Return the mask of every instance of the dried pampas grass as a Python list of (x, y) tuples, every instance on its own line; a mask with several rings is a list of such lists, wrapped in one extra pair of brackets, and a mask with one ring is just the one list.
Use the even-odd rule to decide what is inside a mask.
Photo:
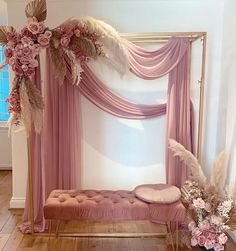
[(91, 17), (85, 17), (78, 21), (82, 24), (85, 24), (88, 28), (90, 32), (99, 34), (100, 35), (98, 39), (102, 44), (103, 46), (103, 50), (107, 56), (107, 58), (111, 61), (112, 65), (116, 67), (119, 72), (124, 73), (125, 73), (129, 70), (129, 66), (128, 55), (127, 51), (118, 32), (111, 26), (100, 20), (97, 20)]
[(41, 131), (43, 123), (42, 121), (43, 117), (43, 111), (44, 105), (42, 97), (40, 92), (32, 82), (29, 78), (23, 78), (20, 87), (21, 112), (21, 119), (24, 125), (26, 130), (27, 136), (29, 136), (32, 128), (32, 125), (34, 125), (35, 131), (39, 133)]
[(194, 180), (201, 186), (204, 187), (206, 184), (206, 177), (203, 172), (202, 168), (197, 159), (192, 153), (184, 148), (181, 144), (176, 141), (172, 139), (169, 139), (169, 148), (174, 152), (174, 156), (178, 156), (190, 169)]
[(225, 163), (225, 152), (221, 152), (217, 157), (214, 162), (212, 170), (211, 178), (210, 183), (211, 186), (215, 187), (217, 193), (222, 194), (220, 195), (225, 195), (225, 191), (224, 190), (226, 179), (227, 173), (227, 169)]

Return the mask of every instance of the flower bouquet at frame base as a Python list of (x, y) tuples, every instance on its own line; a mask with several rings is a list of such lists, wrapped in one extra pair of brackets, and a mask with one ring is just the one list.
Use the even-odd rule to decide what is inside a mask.
[(182, 230), (181, 237), (182, 244), (189, 246), (199, 246), (205, 250), (213, 250), (218, 251), (225, 250), (225, 245), (228, 239), (228, 238), (225, 232), (232, 229), (232, 223), (235, 218), (235, 198), (229, 196), (225, 188), (226, 174), (227, 172), (225, 162), (225, 153), (221, 152), (214, 163), (210, 180), (208, 180), (204, 174), (201, 166), (193, 154), (186, 150), (182, 145), (171, 139), (169, 142), (170, 148), (174, 153), (175, 156), (179, 156), (182, 161), (190, 168), (192, 175), (191, 180), (186, 181), (181, 189), (182, 195), (182, 201), (187, 210), (188, 221), (187, 230)]

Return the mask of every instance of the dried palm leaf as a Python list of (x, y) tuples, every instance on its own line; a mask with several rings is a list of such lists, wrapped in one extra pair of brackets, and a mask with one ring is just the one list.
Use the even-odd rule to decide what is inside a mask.
[(39, 22), (45, 21), (46, 19), (47, 13), (46, 0), (34, 0), (27, 4), (25, 11), (26, 16), (29, 17), (36, 17)]
[(120, 72), (124, 73), (128, 71), (129, 67), (128, 54), (126, 49), (118, 32), (112, 27), (104, 22), (100, 20), (97, 20), (91, 17), (85, 17), (78, 21), (82, 24), (85, 24), (89, 31), (89, 32), (98, 34), (100, 35), (98, 39), (101, 43), (103, 45), (103, 49), (112, 63)]
[(187, 150), (179, 143), (172, 139), (169, 139), (169, 148), (174, 152), (174, 156), (177, 156), (190, 168), (193, 178), (200, 186), (204, 187), (206, 183), (206, 178), (204, 174), (201, 166), (196, 158), (191, 152)]
[(53, 66), (55, 77), (58, 81), (61, 86), (63, 84), (66, 73), (66, 64), (64, 59), (65, 53), (62, 47), (55, 48), (53, 44), (51, 42), (49, 50), (51, 58), (51, 59)]
[(17, 31), (11, 26), (0, 26), (0, 44), (2, 45), (6, 45), (8, 43), (7, 34), (8, 32), (12, 32), (14, 33)]
[(72, 50), (76, 50), (77, 49), (83, 53), (85, 55), (92, 58), (96, 59), (97, 57), (96, 49), (93, 42), (89, 39), (85, 37), (79, 37), (73, 36), (69, 44), (69, 48)]
[(211, 178), (210, 182), (211, 186), (214, 186), (217, 193), (222, 194), (220, 195), (225, 195), (225, 191), (224, 190), (227, 173), (227, 169), (225, 163), (225, 152), (221, 152), (217, 157), (214, 162), (212, 170)]

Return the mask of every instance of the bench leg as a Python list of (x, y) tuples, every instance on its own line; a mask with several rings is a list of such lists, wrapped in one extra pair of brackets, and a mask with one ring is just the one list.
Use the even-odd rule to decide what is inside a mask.
[(55, 235), (56, 233), (56, 239), (58, 237), (59, 229), (61, 221), (59, 220), (57, 220), (56, 225), (56, 230)]

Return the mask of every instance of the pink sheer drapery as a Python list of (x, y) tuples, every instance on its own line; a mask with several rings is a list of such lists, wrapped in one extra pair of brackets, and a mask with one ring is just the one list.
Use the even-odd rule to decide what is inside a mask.
[[(79, 95), (82, 94), (97, 106), (106, 111), (114, 115), (125, 118), (134, 119), (143, 119), (163, 115), (167, 111), (167, 138), (174, 138), (185, 146), (188, 150), (192, 150), (191, 120), (189, 88), (189, 75), (190, 43), (188, 39), (184, 38), (172, 38), (165, 46), (158, 50), (150, 52), (125, 40), (124, 42), (128, 49), (130, 65), (130, 71), (139, 77), (145, 79), (155, 79), (169, 73), (168, 97), (167, 108), (166, 104), (154, 105), (141, 105), (135, 104), (126, 100), (111, 90), (99, 80), (87, 66), (84, 66), (84, 71), (82, 74), (82, 81), (79, 87), (71, 84), (69, 80), (66, 80), (63, 86), (60, 87), (54, 76), (50, 56), (50, 54), (47, 55), (45, 91), (45, 124), (42, 135), (42, 145), (38, 143), (33, 145), (34, 157), (37, 162), (32, 168), (40, 170), (34, 170), (34, 175), (40, 174), (36, 179), (41, 186), (34, 186), (35, 201), (39, 198), (39, 208), (43, 208), (44, 199), (52, 189), (70, 189), (75, 187), (76, 181), (76, 172), (80, 173), (80, 147), (79, 143), (80, 135)], [(188, 173), (183, 165), (174, 158), (167, 148), (166, 153), (166, 163), (167, 183), (181, 186), (183, 182), (188, 177)], [(41, 220), (41, 226), (44, 227), (43, 222), (43, 217), (41, 211), (36, 211), (36, 218)], [(27, 214), (27, 204), (26, 205), (26, 216)]]

